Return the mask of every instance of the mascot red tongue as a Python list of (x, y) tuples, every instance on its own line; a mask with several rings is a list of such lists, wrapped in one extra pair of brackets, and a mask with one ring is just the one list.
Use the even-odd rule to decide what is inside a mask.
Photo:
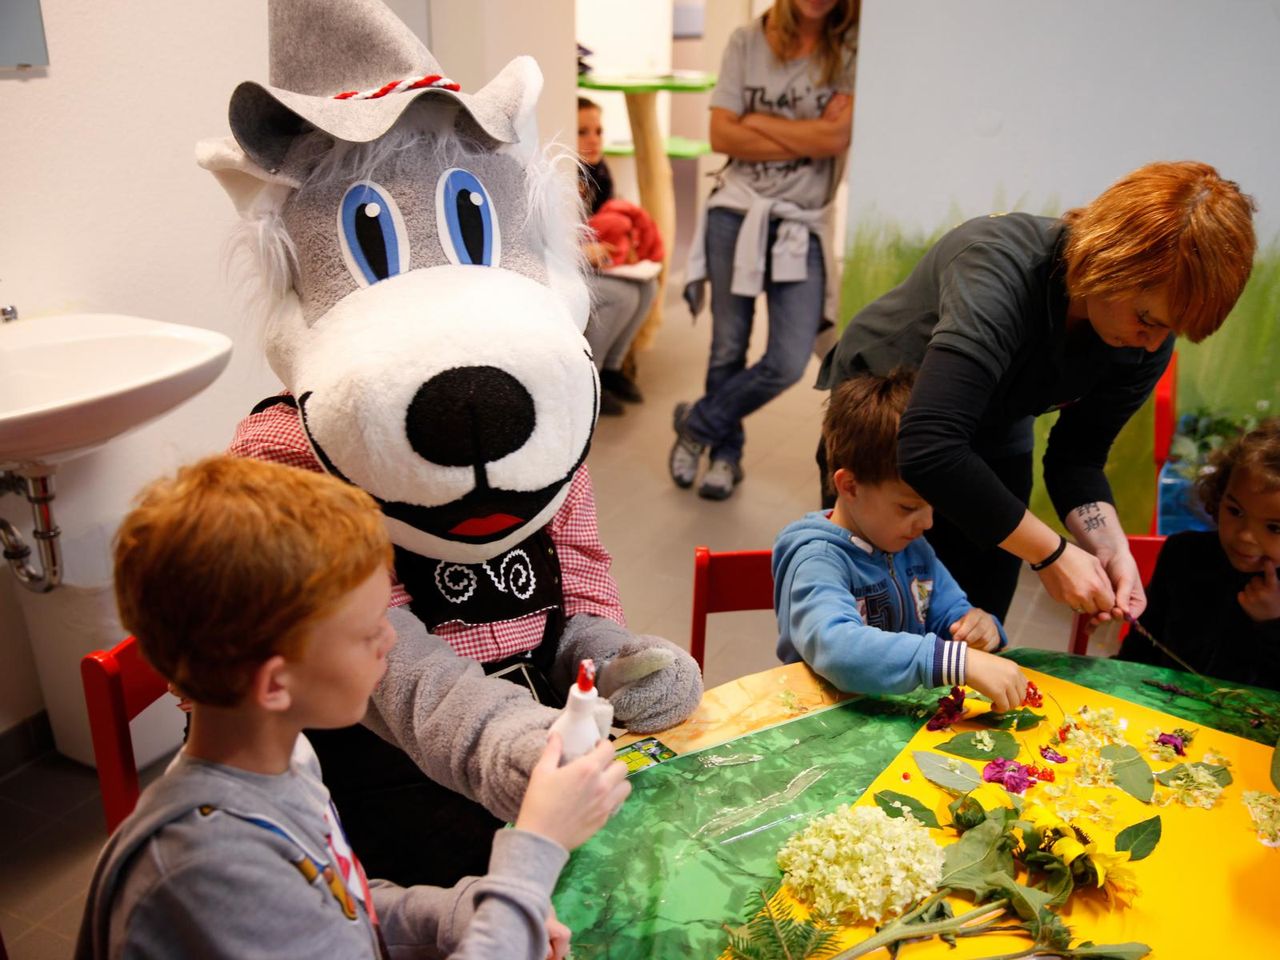
[(586, 458), (598, 410), (599, 384), (584, 331), (589, 301), (578, 263), (574, 178), (539, 150), (533, 118), (542, 76), (531, 58), (517, 58), (479, 92), (461, 92), (417, 38), (377, 0), (274, 0), (270, 5), (270, 84), (242, 82), (231, 97), (231, 138), (201, 143), (197, 159), (226, 188), (242, 218), (236, 238), (250, 265), (267, 356), (286, 392), (261, 401), (236, 432), (232, 452), (334, 474), (368, 491), (381, 504), (396, 550), (396, 588), (388, 615), (400, 636), (363, 726), (312, 736), (354, 846), (372, 874), (404, 883), (448, 883), (467, 873), (484, 874), (492, 828), (515, 813), (549, 725), (582, 659), (593, 658), (616, 722), (636, 731), (658, 731), (687, 717), (701, 697), (701, 677), (691, 657), (667, 641), (626, 631), (607, 551), (600, 542)]

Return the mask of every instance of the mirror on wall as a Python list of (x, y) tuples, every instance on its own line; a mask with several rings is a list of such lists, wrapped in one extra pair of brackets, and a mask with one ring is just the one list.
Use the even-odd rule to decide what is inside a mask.
[(47, 66), (49, 61), (39, 0), (3, 0), (0, 4), (0, 68)]

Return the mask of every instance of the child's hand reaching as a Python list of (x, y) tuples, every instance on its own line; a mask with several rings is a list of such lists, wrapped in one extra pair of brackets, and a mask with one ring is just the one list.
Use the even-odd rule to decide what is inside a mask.
[(565, 960), (568, 956), (571, 933), (570, 929), (558, 920), (553, 906), (546, 920), (546, 927), (549, 939), (549, 949), (546, 960)]
[(977, 607), (970, 609), (957, 621), (949, 626), (952, 640), (965, 643), (971, 648), (983, 651), (993, 651), (998, 648), (1000, 641), (1000, 633), (993, 616)]
[(1028, 680), (1016, 663), (999, 656), (971, 648), (966, 656), (965, 683), (991, 699), (994, 711), (1003, 712), (1019, 707), (1025, 698)]
[(1256, 622), (1263, 622), (1280, 618), (1280, 580), (1277, 576), (1276, 566), (1269, 557), (1263, 556), (1262, 561), (1263, 571), (1250, 579), (1236, 598), (1248, 616)]
[(546, 749), (533, 769), (515, 826), (555, 841), (568, 850), (573, 850), (592, 836), (621, 805), (631, 791), (625, 764), (614, 759), (613, 749), (608, 740), (602, 740), (592, 751), (561, 767), (562, 742), (558, 734), (550, 733)]

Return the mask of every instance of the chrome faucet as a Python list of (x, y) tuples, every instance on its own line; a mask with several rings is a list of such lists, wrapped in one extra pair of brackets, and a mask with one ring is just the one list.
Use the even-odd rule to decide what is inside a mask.
[(19, 318), (18, 309), (13, 305), (0, 306), (0, 323), (7, 323), (15, 321)]

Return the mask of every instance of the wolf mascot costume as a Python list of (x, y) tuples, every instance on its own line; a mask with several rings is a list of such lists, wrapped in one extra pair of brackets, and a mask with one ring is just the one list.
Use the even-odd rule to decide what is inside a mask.
[(578, 264), (574, 178), (556, 170), (538, 147), (533, 114), (542, 76), (531, 58), (518, 57), (477, 94), (461, 93), (417, 38), (377, 0), (274, 0), (270, 6), (270, 85), (242, 82), (231, 97), (231, 139), (201, 143), (197, 158), (226, 188), (241, 217), (238, 238), (253, 267), (268, 359), (287, 391), (260, 403), (237, 430), (232, 452), (335, 474), (372, 494), (382, 507), (396, 550), (396, 587), (389, 616), (400, 638), (363, 726), (311, 736), (349, 834), (371, 874), (404, 883), (449, 883), (466, 873), (483, 873), (493, 829), (517, 811), (529, 774), (580, 658), (594, 657), (617, 723), (636, 731), (657, 731), (688, 717), (701, 697), (701, 676), (692, 658), (667, 641), (626, 631), (607, 552), (599, 541), (586, 457), (598, 412), (599, 382), (583, 332), (590, 304)]

